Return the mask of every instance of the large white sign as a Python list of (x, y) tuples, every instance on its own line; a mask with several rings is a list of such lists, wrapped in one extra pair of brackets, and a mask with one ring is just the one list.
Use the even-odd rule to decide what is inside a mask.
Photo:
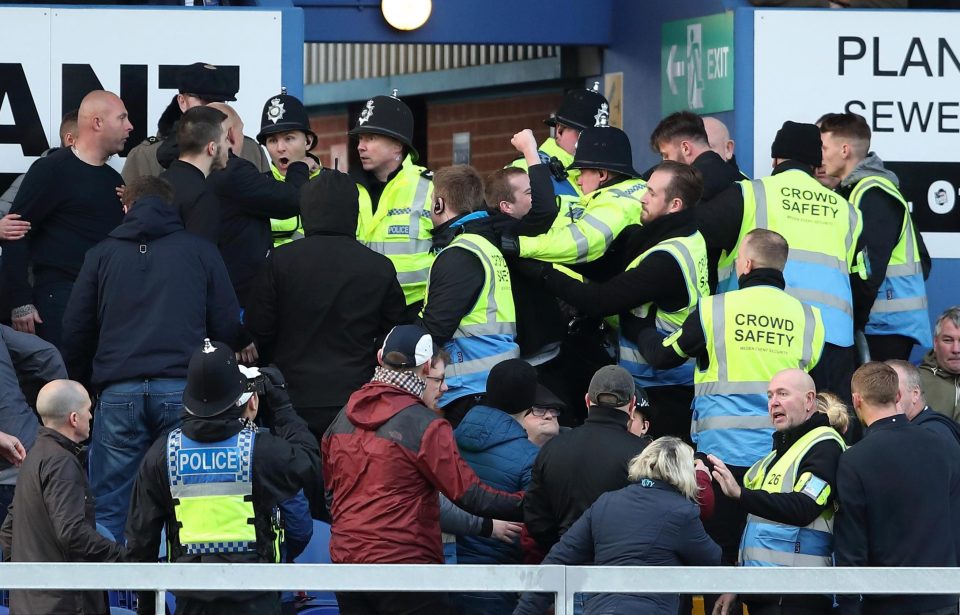
[(915, 218), (933, 257), (960, 258), (960, 198), (960, 38), (960, 13), (896, 11), (813, 11), (769, 10), (755, 12), (754, 73), (754, 176), (768, 175), (770, 166), (770, 144), (784, 120), (815, 122), (823, 113), (848, 111), (864, 115), (873, 133), (871, 147), (901, 179), (901, 188), (911, 203)]
[(177, 92), (175, 80), (179, 67), (201, 61), (239, 72), (239, 89), (234, 106), (245, 122), (247, 134), (257, 134), (264, 101), (281, 90), (280, 72), (282, 11), (67, 9), (0, 7), (0, 173), (23, 173), (46, 147), (59, 145), (58, 131), (61, 115), (77, 107), (84, 93), (99, 86), (123, 97), (135, 129), (128, 147), (156, 132), (158, 118)]

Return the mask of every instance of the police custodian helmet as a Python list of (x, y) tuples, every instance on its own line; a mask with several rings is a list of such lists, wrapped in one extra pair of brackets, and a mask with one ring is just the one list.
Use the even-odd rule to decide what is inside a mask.
[(234, 406), (244, 393), (246, 386), (246, 378), (241, 372), (235, 359), (234, 353), (227, 345), (205, 339), (203, 348), (195, 352), (189, 361), (186, 386), (183, 395), (184, 406), (188, 413), (195, 416), (206, 418), (219, 415)]
[(589, 127), (583, 130), (578, 141), (576, 153), (573, 161), (568, 168), (591, 169), (603, 169), (625, 175), (632, 178), (640, 176), (638, 172), (633, 168), (632, 151), (628, 136), (620, 129), (604, 125), (597, 127)]
[(559, 123), (581, 130), (591, 127), (599, 126), (607, 123), (609, 118), (609, 104), (606, 98), (599, 91), (599, 82), (594, 82), (593, 89), (576, 89), (567, 93), (555, 115), (543, 122), (549, 126), (554, 127)]
[(353, 136), (361, 134), (378, 134), (390, 137), (400, 142), (408, 148), (412, 160), (416, 162), (419, 157), (417, 150), (413, 147), (412, 142), (414, 125), (413, 114), (407, 105), (397, 97), (397, 92), (395, 88), (391, 96), (375, 96), (367, 101), (358, 118), (356, 126), (348, 134)]
[(296, 130), (304, 131), (309, 139), (308, 150), (317, 144), (317, 136), (311, 129), (308, 116), (302, 102), (297, 98), (286, 93), (286, 88), (281, 88), (281, 93), (268, 99), (264, 105), (261, 117), (261, 128), (256, 138), (261, 145), (265, 145), (267, 135)]

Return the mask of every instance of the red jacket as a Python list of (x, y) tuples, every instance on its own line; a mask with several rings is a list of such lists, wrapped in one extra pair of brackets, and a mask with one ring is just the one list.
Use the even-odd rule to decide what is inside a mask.
[(463, 509), (480, 516), (522, 521), (522, 493), (507, 494), (484, 485), (459, 455), (450, 424), (435, 412), (423, 406), (420, 399), (398, 387), (381, 382), (370, 382), (354, 393), (323, 437), (321, 447), (325, 489), (333, 520), (330, 543), (331, 560), (336, 563), (443, 563), (439, 511), (438, 490)]

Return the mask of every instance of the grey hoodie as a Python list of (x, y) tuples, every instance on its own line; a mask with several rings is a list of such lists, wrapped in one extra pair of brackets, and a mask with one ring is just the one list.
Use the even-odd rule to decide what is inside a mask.
[(893, 172), (886, 169), (881, 159), (873, 152), (869, 152), (865, 158), (859, 162), (850, 174), (840, 182), (840, 186), (844, 188), (851, 188), (862, 179), (869, 176), (880, 176), (890, 181), (899, 188), (899, 179)]

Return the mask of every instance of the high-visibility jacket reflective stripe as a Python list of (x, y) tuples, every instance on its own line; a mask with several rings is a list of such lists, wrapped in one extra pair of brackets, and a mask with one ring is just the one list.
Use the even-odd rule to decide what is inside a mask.
[(902, 205), (904, 216), (898, 240), (890, 256), (885, 277), (879, 288), (864, 332), (871, 335), (902, 335), (914, 339), (917, 344), (928, 347), (933, 344), (927, 301), (927, 297), (918, 247), (918, 242), (908, 204), (896, 186), (888, 179), (878, 176), (869, 176), (860, 180), (851, 192), (850, 201), (859, 211), (863, 195), (870, 189), (880, 189), (891, 195)]
[[(704, 239), (698, 231), (688, 236), (672, 238), (659, 243), (640, 255), (627, 266), (626, 271), (636, 267), (651, 254), (658, 251), (665, 252), (674, 258), (681, 269), (687, 294), (687, 305), (680, 309), (672, 312), (664, 311), (650, 302), (632, 309), (624, 318), (645, 318), (652, 309), (657, 309), (655, 323), (659, 332), (667, 336), (679, 329), (701, 296), (709, 295), (707, 250)], [(682, 365), (668, 370), (657, 370), (651, 367), (642, 356), (634, 340), (630, 340), (622, 334), (625, 327), (621, 327), (619, 350), (619, 364), (630, 372), (639, 386), (693, 385), (693, 359)]]
[[(580, 173), (580, 169), (567, 169), (572, 162), (574, 157), (563, 149), (556, 143), (555, 139), (550, 137), (539, 148), (538, 153), (541, 163), (549, 165), (551, 157), (556, 158), (566, 171), (567, 175), (566, 179), (558, 179), (551, 174), (554, 192), (558, 207), (558, 214), (554, 221), (553, 226), (563, 226), (579, 219), (583, 212), (583, 207), (580, 203), (582, 192), (577, 182)], [(529, 169), (526, 160), (522, 157), (513, 161), (510, 166), (525, 169)]]
[[(765, 228), (778, 232), (786, 238), (790, 249), (784, 276), (787, 286), (786, 291), (796, 298), (820, 308), (826, 329), (826, 342), (845, 347), (853, 345), (853, 317), (852, 296), (849, 275), (859, 270), (856, 244), (862, 229), (860, 213), (843, 198), (820, 184), (814, 178), (800, 170), (789, 170), (758, 180), (738, 182), (743, 192), (744, 210), (738, 246), (747, 232), (755, 228)], [(718, 293), (737, 288), (737, 277), (729, 273), (737, 254), (736, 248), (732, 253), (723, 255), (720, 262), (721, 274), (728, 276), (718, 287)]]
[(430, 204), (432, 196), (432, 181), (424, 175), (426, 169), (413, 164), (407, 155), (400, 170), (385, 186), (375, 212), (367, 189), (358, 183), (359, 209), (357, 237), (359, 241), (375, 251), (388, 257), (393, 263), (408, 306), (423, 301), (430, 266), (433, 260), (431, 234)]
[(812, 369), (820, 359), (824, 343), (824, 328), (820, 311), (771, 286), (757, 286), (701, 299), (699, 313), (705, 337), (709, 364), (703, 369), (699, 367), (694, 371), (695, 393), (691, 435), (699, 451), (717, 455), (728, 464), (747, 468), (766, 455), (773, 429), (767, 410), (766, 388), (769, 381), (777, 372), (789, 368)]
[[(833, 510), (826, 507), (817, 518), (805, 527), (792, 526), (772, 521), (753, 514), (748, 516), (746, 527), (741, 540), (739, 557), (740, 565), (758, 567), (783, 566), (832, 566), (833, 524)], [(763, 459), (752, 466), (745, 475), (744, 486), (749, 489), (762, 490), (768, 493), (793, 493), (804, 485), (798, 485), (798, 470), (803, 459), (813, 446), (826, 441), (834, 441), (843, 451), (845, 447), (842, 437), (831, 427), (817, 427), (803, 436), (791, 446), (777, 462), (772, 464), (776, 451), (772, 451)], [(825, 505), (829, 495), (829, 491), (823, 491), (823, 502), (818, 504)]]
[(629, 225), (640, 224), (642, 209), (640, 199), (647, 184), (641, 179), (631, 179), (595, 191), (583, 197), (584, 212), (577, 221), (553, 227), (546, 233), (535, 237), (519, 237), (520, 256), (554, 263), (571, 264), (590, 262), (601, 257), (620, 233)]
[[(275, 247), (303, 238), (304, 234), (301, 217), (299, 215), (285, 219), (270, 219), (271, 229)], [(285, 175), (281, 174), (277, 168), (271, 163), (270, 167), (274, 179), (281, 182), (285, 181)], [(310, 174), (310, 180), (319, 175), (323, 169), (319, 168)]]
[[(444, 393), (440, 401), (442, 406), (467, 395), (485, 393), (487, 377), (491, 368), (504, 360), (519, 357), (519, 348), (516, 342), (516, 314), (509, 271), (505, 260), (497, 248), (481, 235), (465, 233), (456, 237), (445, 249), (464, 249), (475, 255), (482, 264), (484, 271), (484, 283), (475, 305), (462, 319), (453, 337), (444, 347), (451, 357), (445, 373), (448, 391)], [(426, 292), (425, 307), (430, 303), (429, 287)]]
[(175, 516), (179, 524), (179, 542), (188, 554), (230, 553), (257, 551), (252, 492), (253, 449), (256, 433), (246, 428), (231, 437), (219, 442), (197, 442), (182, 434), (179, 428), (170, 433), (167, 438), (168, 478)]

